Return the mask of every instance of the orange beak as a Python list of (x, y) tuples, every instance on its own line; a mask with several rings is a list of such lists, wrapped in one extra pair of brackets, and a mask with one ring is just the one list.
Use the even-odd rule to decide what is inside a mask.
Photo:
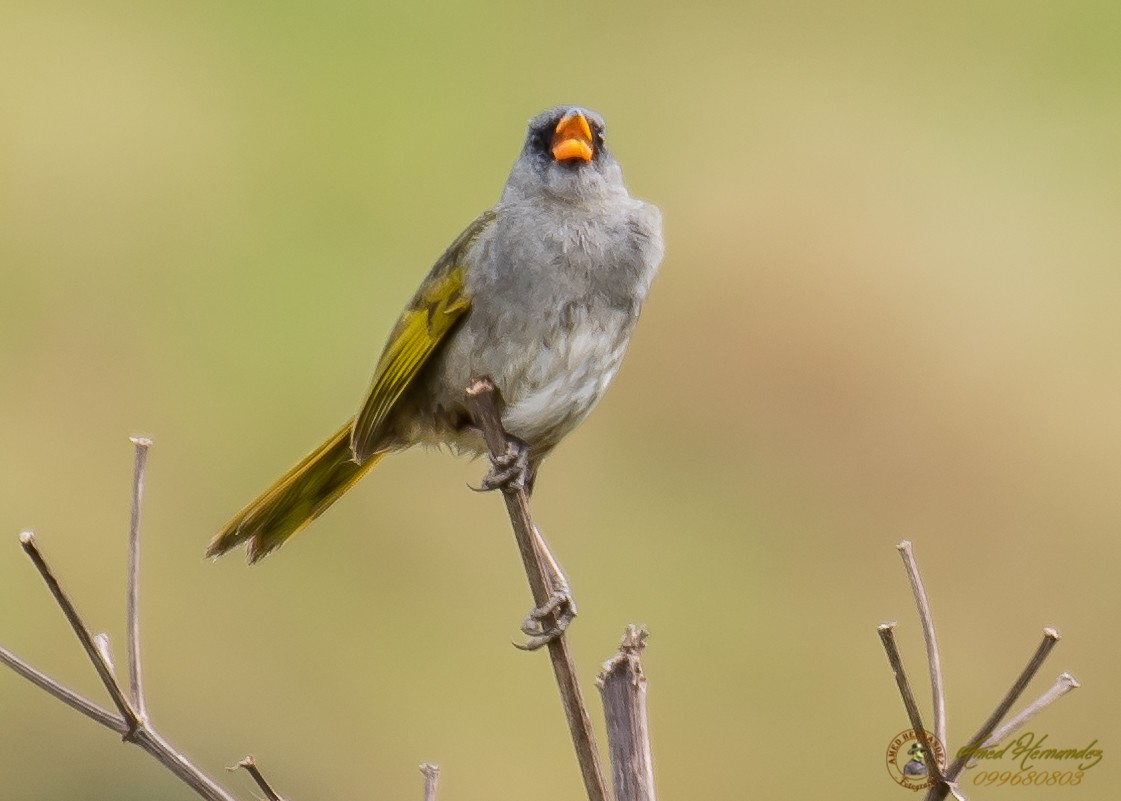
[(566, 161), (577, 160), (590, 161), (594, 154), (591, 129), (585, 117), (579, 112), (574, 111), (564, 116), (558, 124), (556, 128), (552, 143), (552, 153), (556, 161)]

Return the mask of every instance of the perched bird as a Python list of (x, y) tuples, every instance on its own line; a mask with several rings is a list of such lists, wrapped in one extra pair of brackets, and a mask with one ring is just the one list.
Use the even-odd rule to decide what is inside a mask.
[(218, 556), (244, 543), (251, 564), (271, 552), (317, 517), (389, 453), (418, 444), (444, 444), (461, 453), (486, 454), (484, 442), (465, 405), (465, 390), (474, 377), (490, 377), (504, 398), (503, 427), (518, 443), (517, 462), (529, 490), (544, 457), (589, 414), (616, 373), (663, 254), (661, 216), (657, 207), (629, 197), (620, 167), (605, 145), (605, 125), (600, 115), (578, 107), (555, 107), (530, 120), (524, 146), (508, 178), (498, 204), (475, 219), (436, 262), (389, 335), (359, 413), (229, 521), (209, 545), (206, 556)]

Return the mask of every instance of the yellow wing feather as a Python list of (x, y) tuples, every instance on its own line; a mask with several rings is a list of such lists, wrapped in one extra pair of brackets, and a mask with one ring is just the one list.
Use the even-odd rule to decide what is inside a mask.
[(213, 558), (245, 542), (250, 563), (270, 553), (316, 518), (372, 468), (385, 452), (386, 424), (394, 406), (461, 316), (469, 310), (470, 302), (465, 290), (465, 269), (462, 262), (466, 249), (496, 217), (492, 210), (478, 217), (453, 243), (434, 266), (398, 322), (379, 361), (361, 412), (233, 517), (211, 542), (205, 554)]
[(360, 464), (385, 447), (386, 427), (394, 406), (445, 337), (471, 305), (465, 286), (465, 269), (462, 263), (464, 252), (494, 218), (494, 211), (488, 211), (475, 220), (457, 239), (436, 264), (397, 323), (380, 358), (364, 402), (354, 422), (351, 445), (355, 458)]

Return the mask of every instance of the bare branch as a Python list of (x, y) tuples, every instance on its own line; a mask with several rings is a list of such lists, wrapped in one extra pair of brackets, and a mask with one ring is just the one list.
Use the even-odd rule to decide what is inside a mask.
[[(924, 753), (931, 754), (936, 753), (930, 746), (913, 693), (905, 672), (894, 634), (895, 622), (881, 624), (877, 629), (892, 668), (911, 726)], [(941, 766), (937, 765), (937, 759), (931, 758), (929, 766), (936, 784), (942, 782)]]
[[(540, 562), (534, 540), (534, 527), (528, 505), (528, 498), (524, 489), (508, 486), (503, 488), (503, 494), (522, 558), (535, 604), (540, 607), (549, 602), (552, 591), (544, 567)], [(475, 422), (481, 427), (492, 459), (500, 458), (505, 452), (508, 436), (502, 426), (500, 402), (496, 388), (489, 379), (480, 379), (467, 389), (468, 403)]]
[(239, 769), (243, 769), (247, 771), (264, 794), (268, 801), (283, 801), (283, 799), (278, 795), (265, 778), (257, 766), (254, 758), (251, 755), (244, 758), (234, 766), (227, 769), (233, 771)]
[(128, 725), (124, 719), (75, 692), (65, 687), (22, 660), (4, 647), (0, 646), (0, 661), (9, 667), (19, 675), (73, 709), (85, 715), (98, 723), (123, 735), (128, 731)]
[[(977, 749), (985, 745), (997, 742), (1059, 696), (1078, 685), (1069, 674), (1062, 674), (1060, 682), (1067, 676), (1072, 683), (1052, 698), (1043, 697), (1034, 705), (1000, 729), (1001, 735), (997, 737), (997, 726), (1036, 674), (1059, 639), (1059, 633), (1054, 628), (1045, 628), (1043, 638), (1036, 651), (1004, 697), (970, 740), (965, 748), (960, 749), (957, 756), (946, 770), (946, 781), (952, 786)], [(936, 785), (928, 793), (927, 798), (934, 801), (945, 798), (947, 789)]]
[[(576, 675), (575, 664), (566, 637), (562, 635), (546, 643), (549, 653), (589, 801), (608, 801), (604, 772), (588, 713)], [(502, 488), (503, 495), (536, 606), (543, 607), (549, 603), (552, 592), (546, 572), (535, 543), (535, 530), (529, 510), (525, 488), (508, 485)], [(474, 420), (482, 430), (493, 462), (505, 455), (508, 436), (502, 427), (497, 389), (488, 378), (474, 380), (466, 393), (468, 406)]]
[(970, 740), (968, 745), (975, 747), (990, 739), (995, 729), (1041, 668), (1044, 662), (1060, 638), (1059, 632), (1052, 628), (1044, 628), (1043, 637), (1036, 651), (1004, 697)]
[(912, 543), (904, 539), (897, 547), (903, 561), (917, 605), (927, 654), (931, 685), (934, 735), (943, 744), (947, 744), (947, 720), (942, 672), (933, 619), (928, 599), (914, 555)]
[(105, 659), (79, 614), (65, 593), (37, 547), (33, 532), (27, 531), (20, 535), (21, 545), (36, 567), (67, 619), (103, 684), (128, 727), (124, 735), (125, 739), (131, 739), (140, 724), (139, 718), (120, 688), (111, 668)]
[(956, 799), (961, 797), (956, 791), (956, 779), (969, 763), (976, 750), (996, 745), (1017, 731), (1029, 720), (1048, 706), (1070, 691), (1078, 688), (1080, 684), (1071, 674), (1064, 672), (1056, 680), (1051, 687), (1022, 711), (1000, 727), (995, 729), (978, 744), (962, 748), (947, 772), (946, 785), (936, 785), (930, 789), (926, 797), (926, 801), (940, 801), (946, 797), (948, 791), (953, 792)]
[(130, 694), (132, 703), (140, 720), (147, 720), (148, 716), (142, 678), (140, 649), (139, 597), (140, 543), (140, 525), (146, 463), (151, 440), (143, 437), (131, 437), (135, 447), (135, 457), (128, 548), (128, 569), (126, 610), (127, 622), (127, 645), (129, 665)]
[[(1063, 673), (1052, 688), (1015, 718), (999, 729), (998, 725), (1038, 672), (1059, 638), (1058, 631), (1046, 627), (1041, 643), (1015, 682), (977, 732), (944, 771), (935, 758), (928, 765), (934, 782), (926, 794), (927, 801), (941, 801), (951, 794), (956, 798), (963, 798), (955, 782), (978, 748), (998, 742), (1056, 699), (1079, 685), (1069, 674)], [(936, 726), (941, 727), (936, 737), (946, 747), (944, 697), (940, 662), (932, 617), (910, 541), (903, 541), (897, 547), (903, 559), (917, 604), (924, 634), (930, 670)], [(931, 753), (916, 704), (904, 671), (894, 636), (894, 623), (879, 626), (879, 632), (892, 667), (913, 729), (925, 753)]]
[(646, 703), (647, 681), (642, 671), (640, 655), (645, 646), (648, 633), (645, 629), (630, 624), (624, 634), (618, 653), (606, 663), (597, 680), (597, 685), (600, 689), (605, 713), (608, 742), (616, 801), (655, 801), (653, 769)]
[(41, 574), (62, 610), (121, 714), (116, 715), (51, 679), (1, 647), (0, 660), (31, 682), (72, 708), (119, 734), (151, 755), (207, 801), (234, 801), (236, 800), (175, 749), (144, 721), (138, 719), (115, 676), (96, 638), (92, 636), (40, 552), (31, 531), (20, 534), (21, 545)]
[(438, 765), (426, 762), (421, 764), (419, 767), (425, 778), (424, 801), (436, 801), (437, 791), (440, 769)]
[(207, 801), (236, 801), (236, 799), (194, 765), (187, 757), (172, 746), (155, 730), (146, 726), (137, 732), (135, 743), (152, 756)]
[[(116, 677), (109, 656), (108, 638), (104, 634), (92, 635), (38, 548), (34, 534), (27, 530), (20, 535), (21, 546), (36, 567), (65, 616), (120, 714), (114, 714), (55, 681), (26, 663), (4, 648), (0, 648), (0, 660), (29, 681), (72, 708), (121, 735), (126, 742), (132, 742), (152, 756), (207, 801), (236, 801), (233, 797), (206, 775), (151, 727), (146, 717), (139, 716)], [(135, 441), (137, 445), (137, 466), (134, 484), (134, 506), (130, 533), (129, 598), (130, 662), (133, 698), (143, 701), (140, 671), (137, 593), (139, 562), (139, 506), (142, 494), (143, 454), (149, 443)]]
[(1049, 705), (1067, 693), (1080, 687), (1080, 684), (1070, 673), (1064, 672), (1056, 680), (1053, 685), (1038, 698), (1022, 711), (993, 732), (986, 740), (986, 744), (995, 744), (1005, 739), (1020, 728), (1029, 720)]

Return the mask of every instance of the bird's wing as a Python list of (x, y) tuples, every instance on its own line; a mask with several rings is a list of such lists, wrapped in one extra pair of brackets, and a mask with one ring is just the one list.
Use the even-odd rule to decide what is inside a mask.
[(496, 218), (495, 210), (488, 210), (471, 223), (438, 260), (405, 310), (391, 333), (377, 366), (369, 390), (352, 428), (351, 445), (355, 458), (360, 464), (385, 447), (386, 427), (394, 406), (458, 321), (470, 308), (470, 299), (466, 291), (464, 258), (471, 245)]

